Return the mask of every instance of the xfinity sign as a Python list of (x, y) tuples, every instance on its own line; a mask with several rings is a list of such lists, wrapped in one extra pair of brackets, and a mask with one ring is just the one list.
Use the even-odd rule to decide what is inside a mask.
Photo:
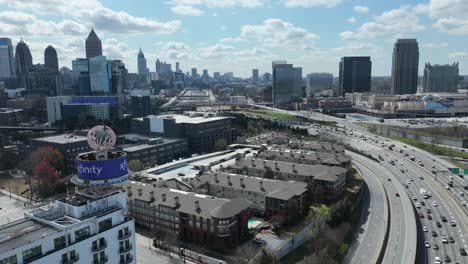
[(78, 177), (82, 179), (91, 180), (102, 180), (115, 178), (123, 176), (128, 174), (128, 167), (127, 158), (128, 157), (124, 156), (119, 158), (107, 160), (85, 160), (77, 159), (77, 165)]

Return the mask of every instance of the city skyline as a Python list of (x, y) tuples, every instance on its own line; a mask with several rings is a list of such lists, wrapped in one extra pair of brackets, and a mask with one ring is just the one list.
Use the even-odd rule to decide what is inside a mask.
[[(338, 64), (341, 56), (371, 56), (374, 76), (391, 76), (392, 47), (397, 38), (416, 38), (420, 44), (419, 76), (422, 76), (425, 60), (434, 64), (444, 64), (454, 61), (460, 61), (460, 74), (468, 74), (468, 67), (463, 62), (468, 56), (468, 50), (463, 44), (467, 38), (466, 22), (462, 17), (468, 6), (460, 1), (415, 1), (410, 4), (404, 1), (393, 1), (389, 3), (374, 3), (370, 1), (331, 1), (301, 0), (268, 1), (264, 0), (246, 1), (207, 1), (175, 0), (159, 3), (143, 1), (137, 6), (149, 6), (153, 8), (139, 8), (127, 3), (104, 1), (87, 1), (85, 5), (74, 0), (58, 4), (49, 0), (32, 4), (25, 1), (1, 0), (0, 5), (4, 11), (0, 12), (0, 36), (11, 38), (15, 47), (21, 36), (30, 47), (35, 63), (42, 62), (42, 54), (48, 45), (55, 46), (59, 59), (59, 65), (71, 68), (71, 60), (85, 57), (85, 39), (93, 26), (102, 41), (103, 54), (110, 59), (121, 59), (127, 65), (130, 72), (137, 72), (136, 57), (140, 48), (144, 51), (149, 65), (154, 65), (156, 58), (174, 64), (179, 60), (181, 69), (185, 72), (191, 68), (208, 69), (212, 72), (234, 72), (235, 76), (250, 77), (252, 68), (258, 68), (260, 73), (269, 72), (272, 60), (286, 60), (303, 68), (305, 73), (314, 72), (330, 72), (338, 77)], [(242, 14), (242, 21), (235, 18)]]

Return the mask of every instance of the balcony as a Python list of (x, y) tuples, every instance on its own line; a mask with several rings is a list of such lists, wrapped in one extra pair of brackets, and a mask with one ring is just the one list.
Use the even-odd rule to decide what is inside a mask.
[(128, 247), (123, 247), (119, 248), (119, 252), (120, 254), (124, 254), (132, 250), (133, 248), (132, 244), (130, 243)]
[(74, 257), (67, 260), (63, 260), (62, 259), (61, 264), (70, 264), (77, 263), (79, 260), (79, 254), (76, 254)]
[(123, 261), (120, 261), (119, 264), (128, 264), (132, 262), (133, 260), (133, 256), (130, 257)]
[(124, 234), (118, 236), (118, 240), (124, 240), (131, 237), (132, 233), (130, 230), (128, 233)]
[(93, 264), (103, 264), (108, 262), (108, 257), (106, 254), (105, 258), (104, 258), (100, 260), (95, 260), (94, 259)]
[(107, 246), (107, 242), (103, 242), (105, 243), (100, 243), (99, 245), (95, 247), (95, 246), (92, 247), (92, 251), (95, 252), (101, 251), (105, 249)]

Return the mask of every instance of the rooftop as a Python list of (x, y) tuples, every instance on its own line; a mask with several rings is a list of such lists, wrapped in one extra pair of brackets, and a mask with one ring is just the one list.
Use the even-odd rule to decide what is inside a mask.
[(152, 148), (163, 145), (170, 144), (181, 140), (179, 139), (175, 139), (161, 138), (162, 140), (162, 142), (157, 144), (150, 144), (144, 143), (140, 144), (136, 143), (130, 144), (126, 144), (121, 147), (123, 147), (122, 150), (126, 152), (131, 152)]
[(127, 189), (128, 198), (126, 199), (145, 201), (154, 206), (164, 206), (172, 208), (181, 213), (198, 216), (205, 218), (229, 218), (234, 216), (247, 209), (251, 203), (243, 198), (237, 198), (232, 200), (216, 198), (216, 197), (179, 190), (174, 189), (162, 188), (152, 185), (134, 182), (129, 181), (122, 184), (123, 187)]
[[(173, 114), (171, 115), (151, 115), (144, 117), (144, 118), (157, 119), (174, 119), (176, 124), (177, 123), (181, 123), (196, 124), (210, 122), (219, 120), (230, 119), (230, 117), (215, 116), (205, 117), (198, 117), (200, 116), (193, 117), (177, 114)], [(143, 118), (138, 118), (134, 118), (138, 120), (143, 120)]]
[(51, 143), (61, 144), (65, 144), (78, 142), (87, 141), (87, 139), (85, 136), (81, 136), (74, 134), (59, 134), (61, 135), (57, 135), (33, 139), (33, 141), (39, 141)]
[(0, 226), (0, 252), (6, 252), (29, 243), (33, 241), (39, 240), (44, 237), (52, 234), (58, 232), (57, 230), (48, 226), (44, 225), (32, 220), (22, 219), (17, 221), (7, 224)]
[(340, 153), (331, 153), (292, 149), (287, 149), (271, 148), (258, 153), (257, 157), (271, 160), (288, 161), (304, 164), (318, 163), (323, 164), (334, 165), (339, 166), (343, 163), (348, 163), (351, 159), (344, 154)]

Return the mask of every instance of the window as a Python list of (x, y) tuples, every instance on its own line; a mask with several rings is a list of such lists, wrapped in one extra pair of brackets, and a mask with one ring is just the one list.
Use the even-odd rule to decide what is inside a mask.
[(75, 231), (75, 242), (78, 242), (83, 240), (89, 237), (90, 235), (90, 229), (89, 227), (85, 227), (85, 228)]
[(42, 250), (41, 245), (40, 245), (33, 248), (26, 250), (22, 252), (23, 260), (24, 263), (28, 263), (33, 260), (37, 257), (41, 255), (42, 255)]
[(59, 237), (55, 239), (54, 240), (54, 249), (57, 250), (61, 249), (66, 247), (66, 240), (65, 236), (60, 236), (62, 237)]
[(17, 264), (17, 256), (15, 255), (8, 257), (4, 259), (0, 260), (0, 264)]
[(99, 231), (102, 232), (111, 228), (112, 226), (112, 218), (109, 218), (99, 222)]

